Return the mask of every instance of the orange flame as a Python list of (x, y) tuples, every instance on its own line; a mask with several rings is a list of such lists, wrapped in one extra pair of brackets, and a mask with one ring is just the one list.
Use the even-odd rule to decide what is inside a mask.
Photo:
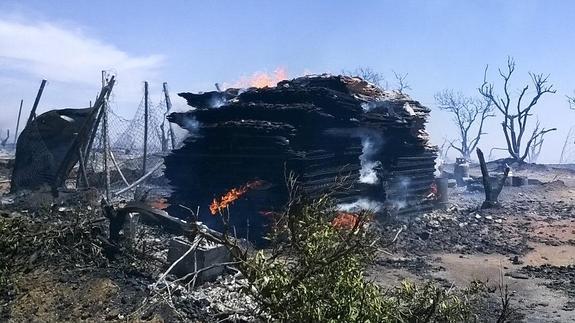
[(249, 190), (254, 189), (261, 187), (265, 183), (262, 181), (253, 181), (237, 188), (233, 188), (224, 195), (218, 199), (214, 198), (209, 208), (212, 215), (216, 215), (217, 213), (221, 212), (221, 210), (226, 208), (230, 205), (249, 191)]
[(345, 212), (340, 212), (331, 222), (332, 226), (337, 229), (341, 229), (352, 230), (356, 225), (359, 220), (359, 216), (357, 214)]
[(286, 69), (281, 67), (277, 67), (273, 72), (269, 74), (265, 72), (254, 72), (251, 76), (247, 77), (243, 77), (238, 80), (229, 87), (242, 88), (255, 87), (259, 88), (266, 87), (272, 87), (276, 86), (278, 82), (288, 79), (288, 73)]

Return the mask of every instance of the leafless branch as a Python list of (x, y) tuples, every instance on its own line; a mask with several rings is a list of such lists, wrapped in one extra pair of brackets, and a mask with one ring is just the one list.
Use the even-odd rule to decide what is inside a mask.
[[(484, 135), (483, 129), (484, 123), (486, 119), (493, 116), (493, 106), (489, 100), (483, 100), (463, 95), (460, 91), (456, 93), (452, 90), (445, 90), (435, 94), (435, 99), (438, 104), (439, 108), (452, 114), (454, 119), (453, 120), (459, 131), (459, 138), (460, 146), (455, 146), (452, 142), (450, 146), (460, 152), (463, 158), (470, 159), (471, 153), (477, 146), (482, 135)], [(476, 133), (471, 135), (472, 128), (476, 128)]]
[(377, 72), (370, 67), (359, 67), (352, 71), (342, 71), (342, 74), (355, 77), (359, 77), (383, 89), (388, 89), (388, 83), (382, 73)]
[[(480, 94), (500, 111), (503, 117), (502, 123), (502, 128), (506, 141), (508, 151), (511, 157), (518, 161), (524, 161), (527, 157), (534, 141), (535, 147), (539, 151), (543, 142), (542, 136), (546, 133), (556, 130), (555, 128), (538, 130), (540, 127), (538, 122), (529, 139), (523, 138), (526, 136), (529, 117), (534, 115), (530, 112), (544, 94), (552, 94), (556, 92), (548, 81), (549, 75), (529, 73), (535, 93), (529, 102), (524, 105), (524, 101), (529, 89), (529, 85), (524, 86), (520, 91), (517, 97), (515, 107), (515, 112), (510, 110), (513, 99), (511, 97), (509, 89), (509, 81), (516, 68), (514, 58), (508, 57), (507, 62), (507, 67), (505, 70), (499, 69), (499, 74), (503, 81), (503, 98), (494, 93), (494, 84), (487, 81), (487, 66), (485, 70), (483, 83), (478, 89)], [(523, 145), (525, 139), (527, 143)]]
[(412, 89), (408, 83), (407, 80), (408, 73), (403, 74), (395, 71), (393, 71), (397, 84), (397, 90), (400, 94), (404, 94), (405, 90), (410, 90)]

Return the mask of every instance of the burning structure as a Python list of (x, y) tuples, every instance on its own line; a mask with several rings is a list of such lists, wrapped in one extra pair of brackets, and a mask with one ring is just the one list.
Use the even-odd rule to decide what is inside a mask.
[(349, 211), (359, 208), (367, 208), (382, 213), (405, 215), (431, 208), (431, 202), (427, 200), (434, 178), (436, 149), (430, 145), (425, 123), (430, 110), (408, 96), (395, 92), (384, 91), (357, 77), (324, 75), (308, 76), (279, 82), (276, 87), (250, 88), (245, 90), (233, 89), (196, 94), (180, 93), (194, 109), (184, 113), (172, 113), (169, 120), (188, 130), (190, 134), (182, 147), (166, 157), (166, 175), (174, 189), (170, 203), (174, 205), (200, 206), (200, 220), (217, 229), (215, 214), (228, 211), (226, 207), (234, 203), (230, 218), (238, 236), (246, 237), (251, 230), (256, 231), (265, 223), (265, 215), (284, 206), (287, 199), (286, 174), (291, 173), (296, 176), (305, 195), (316, 198), (338, 182), (340, 187), (334, 195), (342, 210)]

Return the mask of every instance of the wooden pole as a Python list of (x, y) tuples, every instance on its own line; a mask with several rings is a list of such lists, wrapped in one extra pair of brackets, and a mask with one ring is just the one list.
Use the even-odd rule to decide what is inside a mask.
[[(163, 82), (163, 89), (165, 97), (167, 111), (166, 116), (171, 110), (172, 106), (167, 86), (167, 82)], [(169, 124), (169, 134), (171, 139), (171, 143), (172, 149), (175, 149), (175, 137), (171, 121)]]
[[(103, 157), (104, 167), (106, 179), (105, 185), (106, 195), (106, 201), (110, 202), (110, 173), (108, 165), (109, 148), (108, 137), (108, 102), (107, 97), (103, 103), (103, 140), (104, 150)], [(102, 88), (106, 87), (105, 75), (105, 71), (102, 71)]]
[[(99, 111), (94, 125), (91, 131), (89, 140), (84, 152), (85, 158), (88, 162), (90, 159), (90, 155), (97, 132), (98, 128), (103, 116), (104, 109), (101, 107), (99, 107)], [(108, 96), (109, 98), (109, 94), (108, 92)], [(91, 102), (90, 100), (90, 104), (91, 106)]]
[(146, 80), (144, 83), (144, 145), (143, 158), (142, 175), (146, 175), (146, 168), (148, 149), (148, 120), (149, 116), (148, 97), (148, 83)]
[(42, 80), (41, 84), (36, 97), (29, 117), (27, 122), (27, 126), (34, 120), (36, 115), (36, 111), (45, 86), (47, 81), (46, 80)]
[(17, 122), (15, 136), (14, 143), (16, 146), (18, 136), (20, 120), (21, 119), (21, 115), (23, 103), (23, 99), (21, 99), (19, 110)]
[[(86, 168), (85, 165), (84, 155), (82, 151), (79, 146), (78, 152), (79, 158), (79, 173), (81, 174), (85, 187), (89, 187), (89, 185)], [(78, 187), (79, 180), (77, 178), (77, 184), (76, 186)]]
[[(57, 191), (57, 188), (61, 186), (65, 181), (65, 180), (68, 175), (71, 168), (77, 161), (78, 156), (77, 154), (79, 149), (84, 146), (85, 141), (89, 140), (90, 133), (94, 128), (94, 121), (96, 118), (98, 113), (102, 111), (105, 100), (110, 94), (115, 83), (115, 78), (112, 74), (105, 87), (101, 91), (94, 105), (95, 109), (91, 111), (89, 116), (85, 121), (79, 133), (75, 137), (71, 147), (67, 151), (59, 168), (52, 184), (53, 191)], [(84, 160), (87, 160), (86, 155), (84, 155)]]

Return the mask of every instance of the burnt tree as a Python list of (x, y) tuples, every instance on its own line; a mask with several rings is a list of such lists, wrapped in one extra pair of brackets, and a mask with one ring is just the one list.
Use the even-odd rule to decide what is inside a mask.
[(445, 90), (434, 95), (439, 108), (452, 114), (454, 122), (458, 128), (460, 145), (458, 147), (451, 141), (450, 146), (459, 152), (463, 158), (470, 161), (471, 152), (475, 150), (483, 134), (483, 128), (485, 120), (489, 117), (493, 117), (493, 106), (490, 100), (483, 100), (463, 95), (460, 91), (456, 93), (452, 90)]
[(10, 137), (10, 130), (7, 130), (7, 133), (6, 138), (2, 139), (0, 143), (2, 147), (5, 147)]
[(503, 80), (503, 96), (494, 93), (494, 84), (487, 81), (487, 75), (488, 65), (485, 70), (483, 85), (478, 89), (481, 95), (488, 100), (502, 113), (503, 117), (502, 127), (505, 137), (508, 151), (511, 157), (516, 161), (523, 162), (527, 157), (534, 142), (543, 142), (543, 137), (546, 133), (557, 130), (554, 128), (546, 129), (536, 125), (534, 132), (528, 132), (527, 129), (528, 122), (533, 115), (532, 110), (536, 105), (541, 97), (547, 93), (551, 94), (556, 92), (551, 84), (547, 84), (549, 75), (537, 74), (529, 72), (530, 77), (534, 87), (535, 93), (529, 102), (526, 105), (524, 100), (530, 85), (527, 85), (521, 89), (515, 102), (511, 97), (509, 86), (509, 81), (515, 70), (515, 61), (509, 56), (507, 63), (507, 69), (503, 70), (499, 69), (499, 74)]
[(485, 200), (482, 205), (482, 208), (488, 208), (495, 207), (499, 206), (498, 197), (500, 194), (507, 178), (509, 173), (510, 169), (508, 165), (506, 165), (504, 170), (503, 177), (498, 180), (493, 180), (490, 176), (488, 171), (483, 153), (478, 147), (476, 150), (482, 174), (482, 180), (484, 188), (485, 194)]
[(404, 94), (406, 89), (407, 90), (411, 90), (412, 89), (407, 80), (408, 73), (403, 74), (395, 71), (391, 71), (394, 73), (395, 80), (396, 78), (397, 85), (396, 92), (397, 90), (400, 94)]
[[(527, 161), (530, 163), (536, 163), (539, 157), (544, 141), (544, 136), (537, 136), (533, 141), (533, 142), (529, 150), (527, 157)], [(534, 132), (535, 134), (540, 128), (540, 124), (539, 120), (537, 120)]]
[(343, 74), (348, 76), (355, 77), (359, 77), (383, 89), (387, 89), (389, 87), (386, 79), (383, 74), (376, 71), (370, 67), (359, 67), (352, 71), (343, 71)]

